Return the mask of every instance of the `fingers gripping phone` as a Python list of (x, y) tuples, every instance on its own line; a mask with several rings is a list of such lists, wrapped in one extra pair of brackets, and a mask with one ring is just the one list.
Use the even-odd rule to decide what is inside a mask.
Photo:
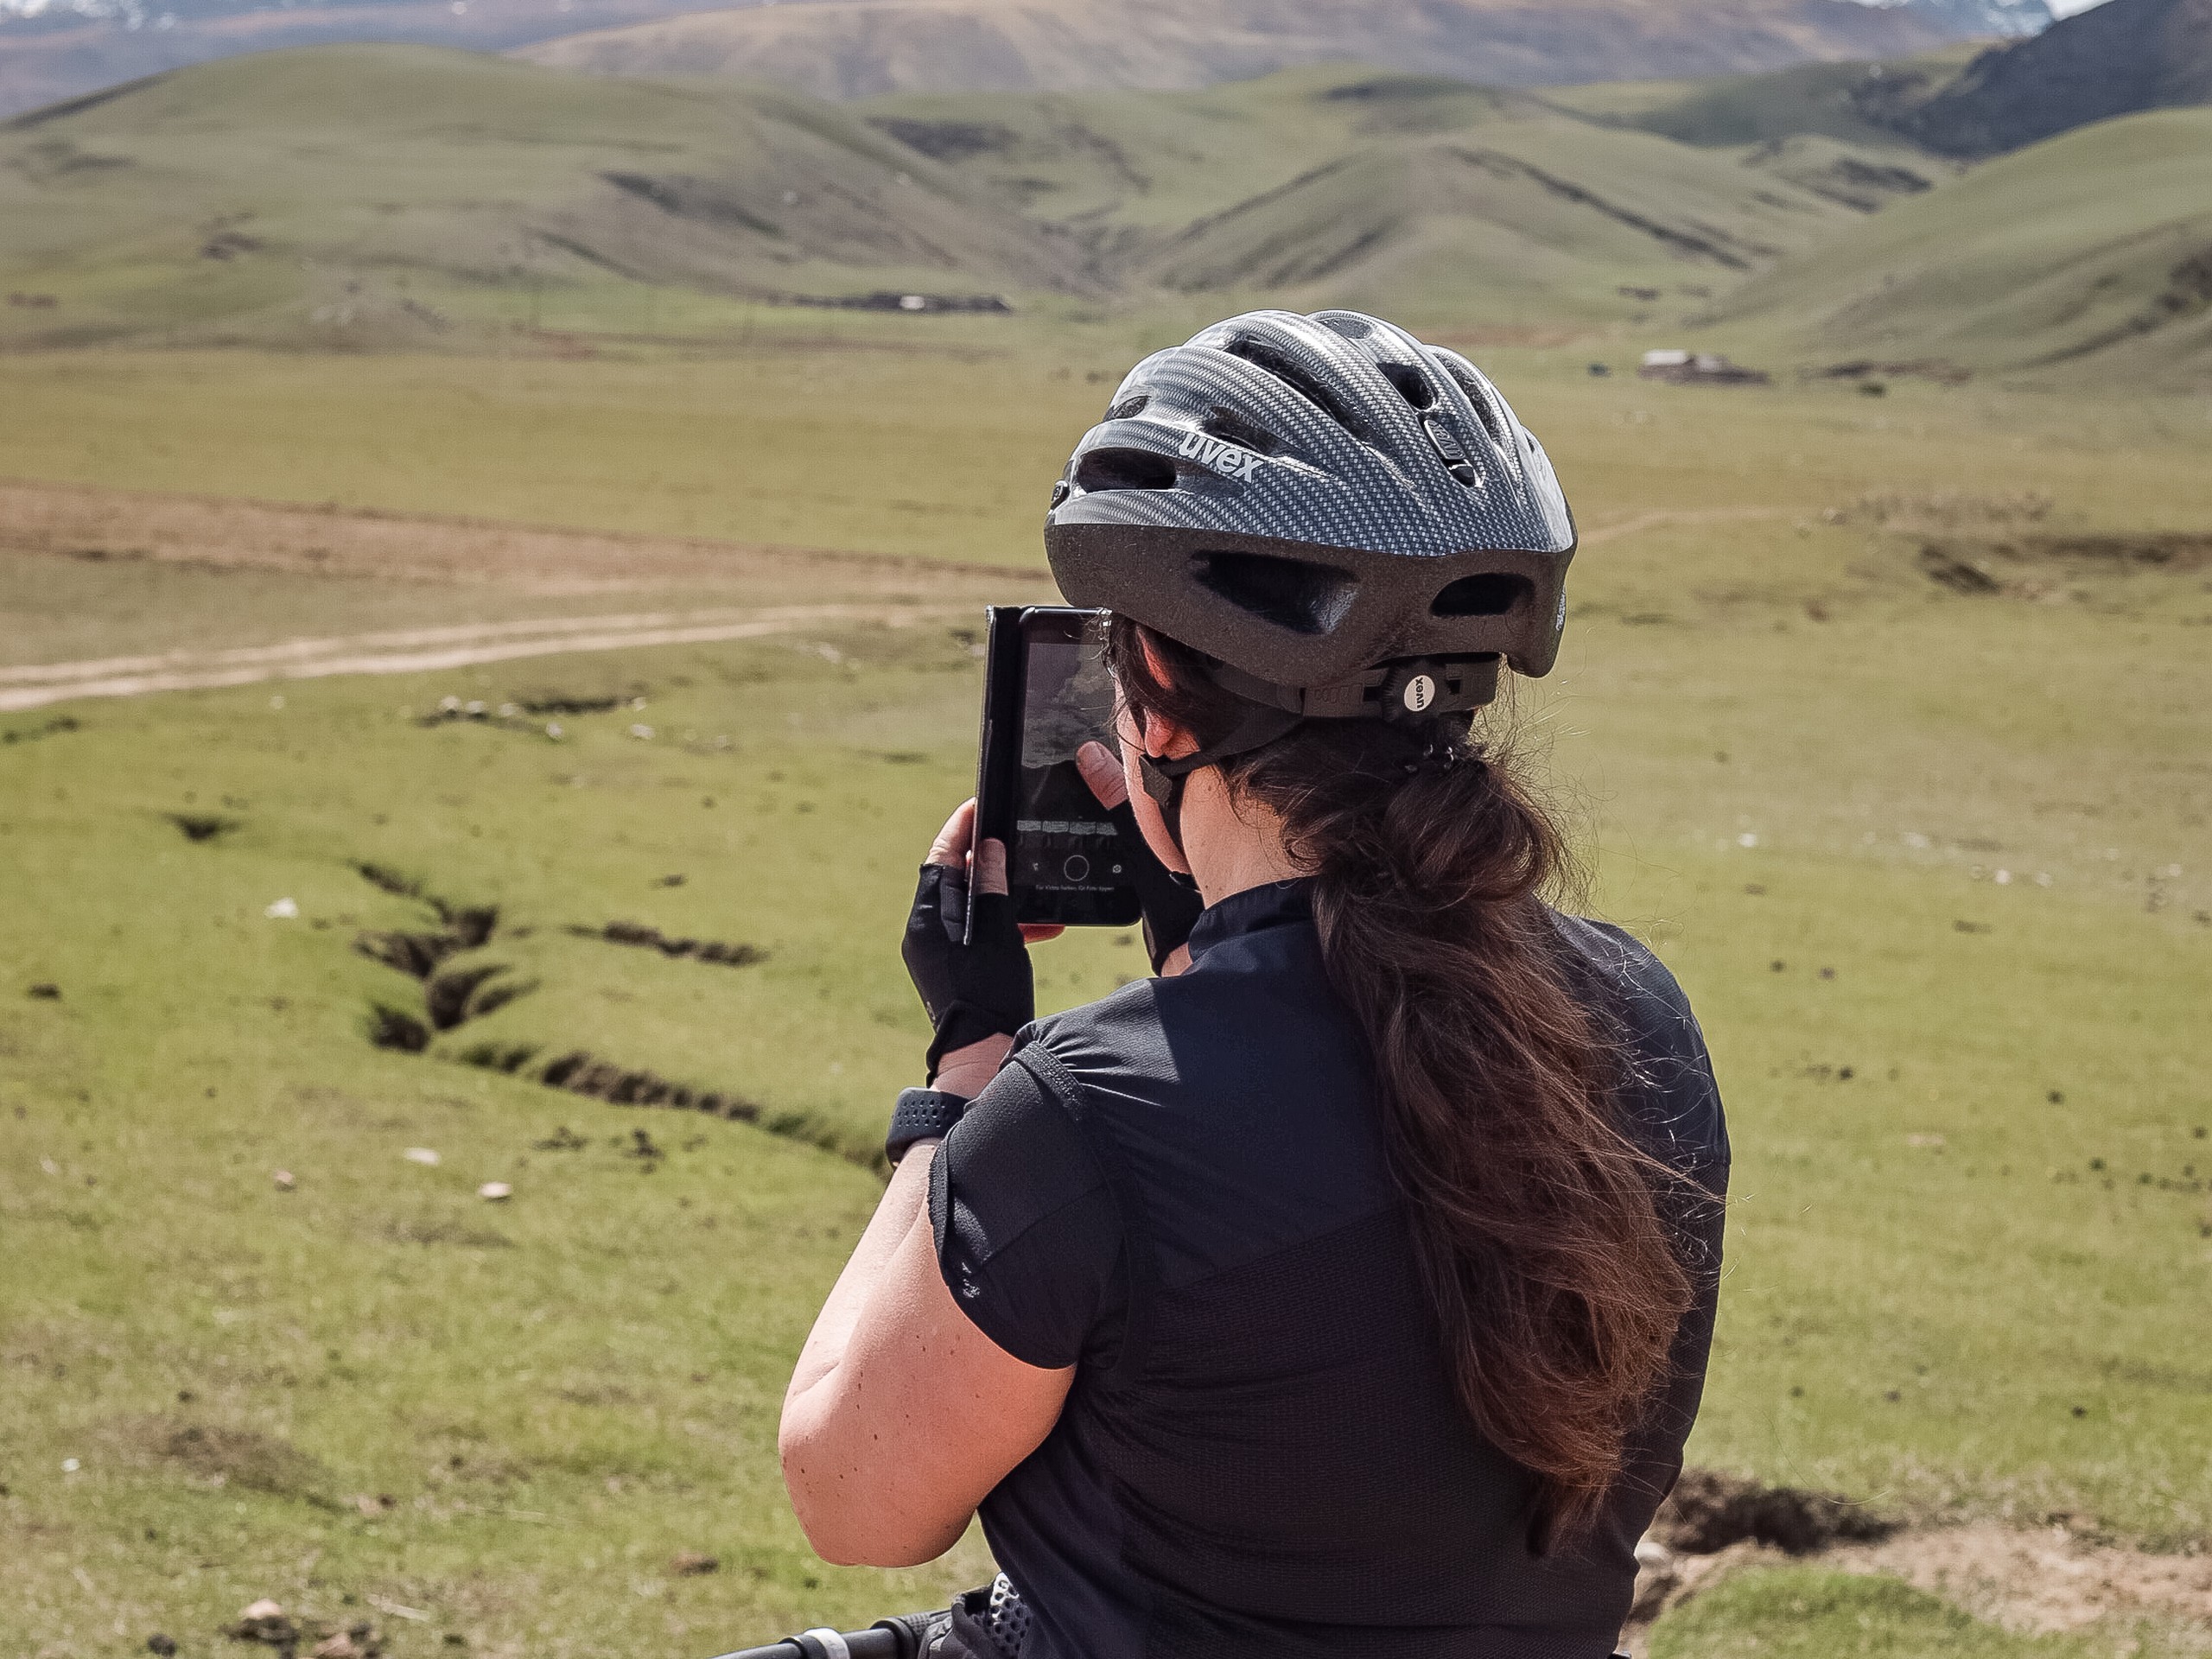
[(1076, 755), (1084, 743), (1096, 741), (1119, 753), (1114, 726), (1115, 693), (1104, 657), (1104, 612), (1060, 607), (990, 607), (977, 791), (977, 840), (999, 839), (1007, 847), (1009, 887), (1020, 923), (1078, 926), (1134, 926), (1142, 918), (1139, 895), (1129, 881), (1121, 836), (1077, 768)]

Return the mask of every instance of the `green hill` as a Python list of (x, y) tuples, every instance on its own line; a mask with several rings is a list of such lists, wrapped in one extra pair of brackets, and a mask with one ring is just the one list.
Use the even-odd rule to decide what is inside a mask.
[(1897, 130), (1900, 113), (1951, 86), (1975, 57), (1979, 46), (1967, 42), (1900, 60), (1811, 63), (1762, 73), (1688, 81), (1628, 81), (1552, 89), (1545, 94), (1553, 103), (1600, 121), (1641, 129), (1682, 143), (1703, 146), (1749, 145), (1808, 134), (1858, 144), (1890, 147), (1904, 143)]
[[(912, 96), (841, 105), (745, 83), (595, 77), (430, 48), (308, 48), (196, 67), (0, 125), (0, 287), (21, 297), (0, 314), (0, 340), (54, 345), (148, 336), (187, 342), (242, 339), (357, 346), (466, 340), (514, 326), (658, 336), (727, 334), (745, 302), (849, 302), (864, 296), (1117, 297), (1131, 306), (1189, 292), (1376, 306), (1434, 321), (1583, 324), (1632, 318), (1662, 299), (1684, 309), (1924, 181), (1874, 150), (1701, 148), (1586, 118), (1527, 94), (1360, 68), (1308, 68), (1198, 92)], [(1891, 184), (1853, 191), (1823, 181), (1839, 169)]]
[(2212, 109), (2156, 111), (2088, 126), (1981, 166), (1933, 197), (1904, 202), (1825, 241), (1814, 255), (1787, 263), (1745, 283), (1722, 307), (1731, 321), (1770, 324), (1802, 352), (1903, 358), (1936, 354), (1989, 369), (2087, 371), (2108, 378), (2212, 383)]
[[(1697, 302), (1887, 200), (1882, 190), (1853, 200), (1819, 184), (1818, 175), (1848, 158), (1872, 177), (1892, 164), (1888, 156), (1830, 143), (1821, 155), (1702, 149), (1586, 118), (1535, 96), (1427, 77), (1325, 67), (1195, 93), (982, 94), (881, 99), (852, 106), (880, 128), (939, 158), (1087, 245), (1099, 275), (1124, 289), (1265, 296), (1290, 303), (1355, 302), (1421, 317), (1522, 321), (1586, 321), (1630, 317), (1669, 294)], [(1927, 188), (1917, 174), (1891, 189)]]
[(664, 329), (683, 327), (684, 296), (842, 296), (884, 287), (950, 293), (1084, 287), (1071, 253), (986, 192), (832, 105), (778, 89), (633, 82), (578, 76), (438, 48), (340, 47), (302, 49), (202, 65), (0, 124), (0, 284), (16, 293), (0, 339), (86, 341), (161, 330), (168, 337), (286, 339), (365, 345), (435, 338), (454, 329), (524, 319), (544, 291), (598, 293), (605, 321)]

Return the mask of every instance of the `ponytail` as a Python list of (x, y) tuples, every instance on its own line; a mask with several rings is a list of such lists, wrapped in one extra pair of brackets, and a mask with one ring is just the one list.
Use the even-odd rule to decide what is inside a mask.
[[(1541, 897), (1569, 872), (1564, 836), (1499, 757), (1484, 755), (1449, 718), (1418, 726), (1326, 720), (1308, 721), (1267, 747), (1221, 763), (1232, 793), (1277, 814), (1292, 860), (1312, 877), (1322, 954), (1333, 988), (1355, 1015), (1376, 1065), (1387, 1154), (1407, 1205), (1421, 1279), (1459, 1401), (1480, 1433), (1540, 1479), (1539, 1548), (1586, 1533), (1622, 1469), (1629, 1439), (1667, 1376), (1670, 1348), (1693, 1288), (1659, 1203), (1672, 1173), (1631, 1142), (1618, 1122), (1623, 1058), (1593, 1010), (1572, 990), (1569, 950)], [(1205, 674), (1207, 658), (1117, 616), (1109, 650), (1125, 702), (1140, 719), (1164, 715), (1209, 746), (1236, 726), (1243, 706)]]

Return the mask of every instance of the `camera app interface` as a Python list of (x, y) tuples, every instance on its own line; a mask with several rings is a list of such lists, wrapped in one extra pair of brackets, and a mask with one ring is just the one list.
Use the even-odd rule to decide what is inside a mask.
[(1031, 636), (1027, 642), (1025, 718), (1010, 885), (1058, 893), (1106, 893), (1124, 884), (1118, 835), (1078, 771), (1075, 756), (1083, 744), (1096, 740), (1115, 751), (1113, 687), (1096, 629), (1087, 629), (1079, 640)]

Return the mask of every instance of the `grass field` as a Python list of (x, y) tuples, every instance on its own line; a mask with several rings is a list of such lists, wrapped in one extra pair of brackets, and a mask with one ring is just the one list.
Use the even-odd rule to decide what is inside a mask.
[[(893, 630), (855, 622), (771, 639), (76, 704), (0, 716), (0, 838), (12, 924), (0, 940), (0, 1203), (15, 1262), (0, 1283), (2, 1629), (23, 1654), (124, 1655), (161, 1629), (197, 1656), (255, 1596), (381, 1628), (393, 1656), (684, 1654), (925, 1602), (985, 1570), (977, 1546), (918, 1573), (835, 1573), (811, 1561), (781, 1502), (770, 1444), (783, 1375), (876, 1185), (864, 1162), (923, 1037), (892, 946), (916, 856), (970, 773), (977, 665), (957, 615)], [(2212, 1109), (2191, 1038), (2212, 988), (2212, 573), (2207, 410), (2183, 398), (2057, 403), (1988, 387), (1715, 393), (1588, 378), (1580, 350), (1478, 349), (1554, 454), (1584, 525), (1567, 655), (1516, 716), (1596, 849), (1595, 905), (1652, 939), (1697, 1000), (1730, 1101), (1738, 1156), (1729, 1288), (1697, 1461), (1839, 1491), (1916, 1522), (1970, 1519), (2182, 1551), (2212, 1547), (2205, 1310), (2212, 1305)], [(77, 353), (0, 361), (0, 451), (18, 479), (909, 555), (899, 595), (957, 610), (1033, 583), (1043, 490), (1120, 367), (1185, 319), (1041, 335), (940, 318), (690, 362)], [(0, 544), (0, 626), (10, 664), (159, 644), (241, 645), (455, 616), (474, 622), (714, 597), (728, 588), (641, 544), (634, 592), (561, 594), (555, 542), (474, 580), (400, 561), (324, 574), (149, 535), (151, 559), (70, 557), (63, 543)], [(1653, 1635), (1656, 1656), (2202, 1654), (2205, 1632), (2128, 1612), (2052, 1637), (2012, 1633), (1916, 1591), (1808, 1566), (1749, 1573), (1688, 1603)], [(574, 1053), (718, 1097), (737, 1118), (590, 1099), (539, 1079)], [(1138, 949), (1109, 933), (1046, 947), (1042, 995), (1058, 1006), (1138, 972)], [(499, 912), (422, 981), (357, 950), (357, 935), (448, 932), (429, 900)], [(721, 962), (608, 939), (610, 922), (735, 948)], [(436, 1030), (420, 1054), (372, 1044), (376, 1005)], [(825, 562), (816, 595), (883, 594), (885, 578)], [(178, 507), (115, 497), (113, 539)]]

